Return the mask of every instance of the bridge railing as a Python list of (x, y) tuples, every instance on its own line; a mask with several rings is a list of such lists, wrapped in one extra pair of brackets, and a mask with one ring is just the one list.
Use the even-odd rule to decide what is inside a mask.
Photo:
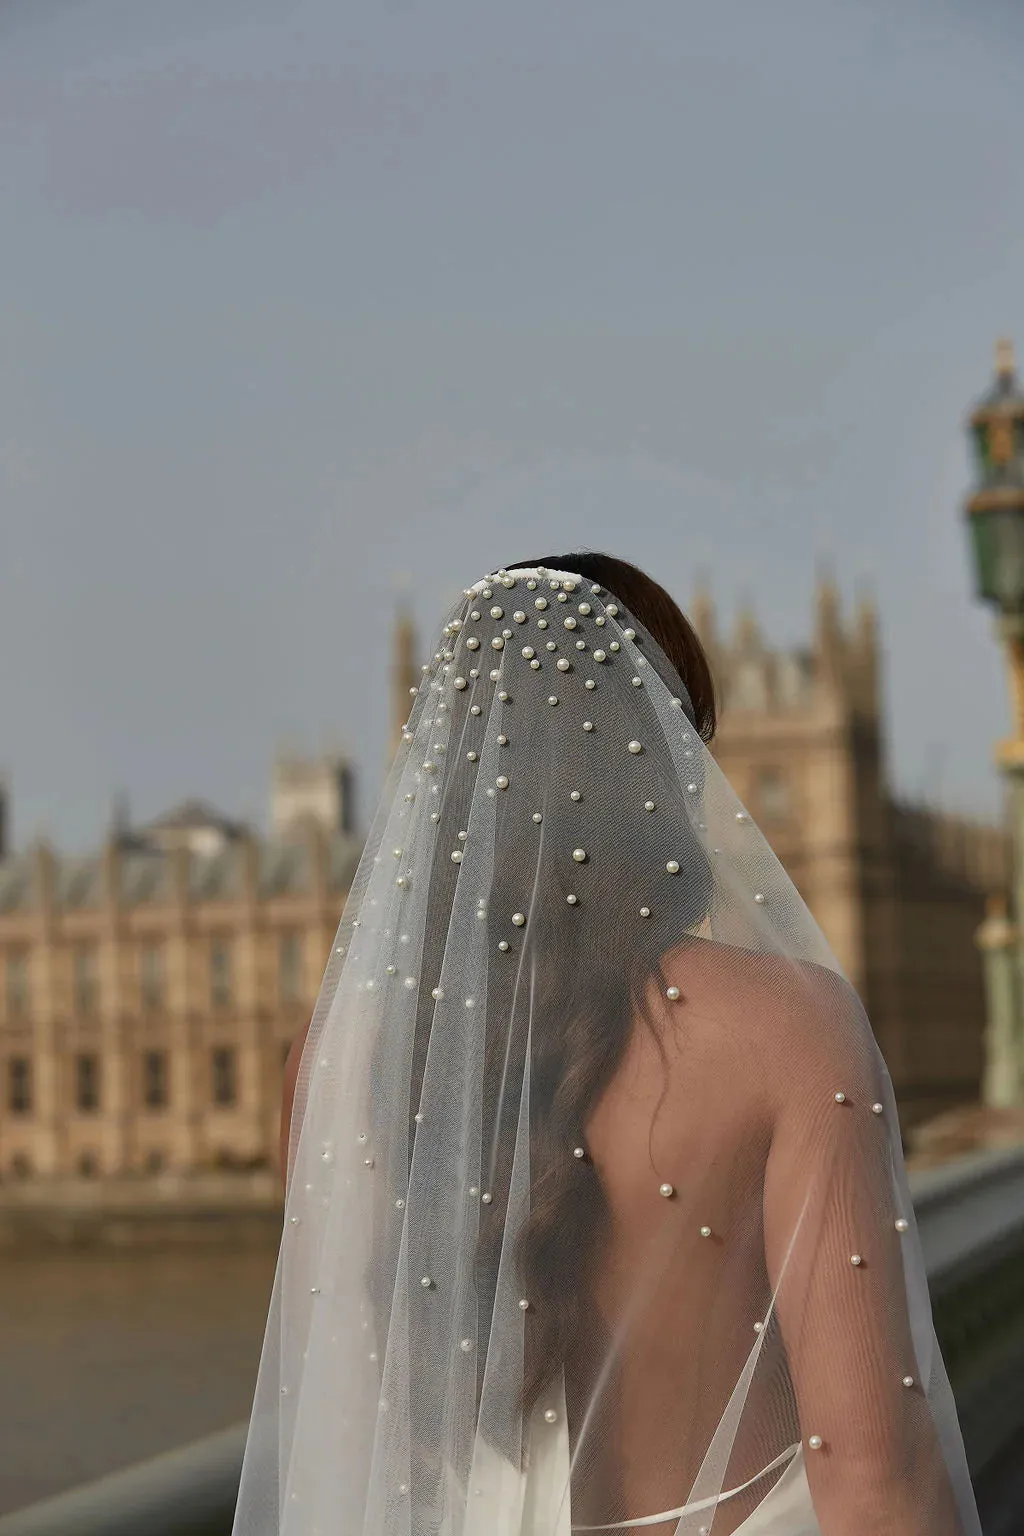
[[(917, 1176), (911, 1181), (939, 1339), (955, 1393), (972, 1473), (978, 1481), (1024, 1431), (1024, 1186), (1024, 1148), (975, 1156)], [(0, 1536), (230, 1536), (247, 1425), (242, 1424), (0, 1518)]]

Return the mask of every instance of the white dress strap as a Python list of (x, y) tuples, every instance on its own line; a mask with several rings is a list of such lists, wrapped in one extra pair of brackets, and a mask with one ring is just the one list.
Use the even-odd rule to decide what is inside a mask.
[(691, 1514), (695, 1514), (711, 1508), (746, 1491), (761, 1479), (789, 1462), (800, 1449), (800, 1442), (796, 1442), (753, 1477), (741, 1485), (715, 1496), (657, 1514), (600, 1525), (572, 1525), (573, 1533), (627, 1530), (653, 1526)]

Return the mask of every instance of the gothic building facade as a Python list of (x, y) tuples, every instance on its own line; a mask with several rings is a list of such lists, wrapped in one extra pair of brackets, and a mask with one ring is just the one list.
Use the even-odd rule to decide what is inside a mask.
[[(120, 821), (96, 856), (66, 858), (42, 843), (16, 854), (0, 845), (0, 1178), (112, 1175), (275, 1162), (283, 1056), (309, 1015), (360, 850), (352, 809), (352, 773), (343, 759), (290, 759), (276, 764), (268, 838), (193, 801), (137, 830)], [(812, 642), (805, 650), (781, 652), (766, 645), (751, 614), (742, 614), (729, 637), (719, 635), (709, 599), (698, 597), (691, 614), (710, 654), (723, 704), (715, 754), (787, 868), (866, 1004), (890, 1066), (906, 1128), (978, 1096), (983, 1056), (984, 1001), (975, 935), (988, 895), (1009, 885), (1010, 851), (1006, 831), (896, 801), (888, 784), (876, 617), (865, 603), (844, 623), (835, 589), (824, 582), (817, 591)], [(390, 683), (395, 740), (419, 675), (411, 620), (399, 619)]]
[(291, 1041), (307, 1020), (361, 847), (351, 830), (350, 771), (344, 760), (281, 760), (276, 764), (269, 839), (193, 800), (139, 830), (117, 826), (98, 855), (81, 859), (63, 857), (44, 844), (0, 859), (0, 1050), (4, 1098), (0, 1120), (0, 1177), (94, 1176), (261, 1165), (275, 1160), (283, 1063)]
[(1012, 850), (1008, 830), (901, 801), (891, 791), (887, 767), (878, 620), (871, 602), (861, 602), (845, 623), (836, 587), (826, 580), (817, 586), (812, 643), (804, 650), (780, 652), (766, 645), (751, 614), (743, 613), (728, 638), (719, 636), (711, 601), (701, 595), (691, 615), (708, 651), (723, 705), (714, 755), (772, 844), (866, 1005), (893, 1077), (905, 1129), (978, 1096), (983, 1064), (985, 1009), (981, 963), (975, 940), (989, 896), (1008, 888)]

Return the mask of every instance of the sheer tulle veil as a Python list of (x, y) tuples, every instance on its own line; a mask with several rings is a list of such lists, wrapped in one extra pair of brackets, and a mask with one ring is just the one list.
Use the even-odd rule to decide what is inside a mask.
[(936, 1344), (891, 1085), (861, 1006), (804, 903), (711, 756), (683, 676), (614, 590), (577, 570), (530, 566), (498, 571), (467, 587), (447, 616), (426, 667), (341, 921), (303, 1052), (293, 1117), (283, 1232), (234, 1525), (236, 1536), (562, 1536), (574, 1530), (730, 1533), (979, 1532), (951, 1395)]

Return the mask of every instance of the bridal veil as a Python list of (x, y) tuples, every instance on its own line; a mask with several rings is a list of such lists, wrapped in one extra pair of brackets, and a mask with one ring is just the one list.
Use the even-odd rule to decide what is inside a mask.
[(293, 1118), (282, 1242), (239, 1492), (235, 1536), (566, 1536), (572, 1530), (704, 1533), (857, 1531), (976, 1536), (978, 1526), (954, 1408), (935, 1338), (890, 1081), (860, 1004), (803, 902), (701, 739), (685, 684), (651, 637), (610, 591), (568, 570), (501, 570), (467, 588), (447, 617), (422, 681), (334, 943), (302, 1059)]

